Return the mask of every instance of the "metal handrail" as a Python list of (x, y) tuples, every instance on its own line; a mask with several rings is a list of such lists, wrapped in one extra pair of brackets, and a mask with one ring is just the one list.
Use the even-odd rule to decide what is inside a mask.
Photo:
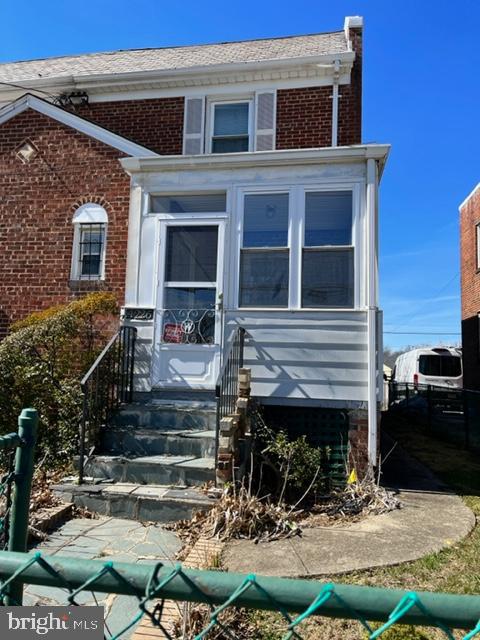
[(83, 395), (83, 410), (80, 424), (79, 445), (79, 484), (83, 484), (86, 453), (88, 448), (97, 446), (101, 428), (105, 425), (110, 417), (121, 405), (132, 401), (133, 393), (133, 380), (135, 345), (137, 329), (133, 327), (123, 326), (109, 341), (88, 371), (82, 379), (80, 384)]
[(216, 415), (215, 462), (217, 467), (220, 423), (223, 418), (230, 414), (234, 413), (236, 409), (236, 401), (238, 397), (238, 388), (239, 370), (243, 367), (244, 361), (244, 347), (246, 330), (239, 326), (236, 330), (226, 352), (215, 386), (216, 404), (217, 402)]

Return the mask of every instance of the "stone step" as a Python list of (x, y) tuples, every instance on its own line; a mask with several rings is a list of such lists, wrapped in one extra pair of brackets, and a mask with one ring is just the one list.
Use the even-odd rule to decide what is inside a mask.
[(210, 430), (216, 428), (216, 404), (210, 401), (176, 400), (155, 400), (147, 402), (137, 402), (129, 404), (114, 414), (110, 420), (110, 426), (131, 426), (152, 429), (179, 430)]
[(104, 483), (79, 485), (67, 482), (52, 486), (55, 495), (65, 502), (73, 502), (76, 506), (86, 508), (99, 514), (142, 521), (161, 522), (169, 522), (191, 518), (195, 511), (209, 509), (213, 504), (215, 500), (196, 488), (176, 487), (161, 485), (144, 485), (129, 483), (108, 484)]
[(165, 454), (180, 456), (211, 457), (215, 456), (215, 430), (173, 430), (163, 431), (159, 429), (148, 429), (133, 427), (112, 427), (103, 431), (101, 449), (105, 453), (114, 455), (139, 456), (147, 456)]
[(179, 484), (190, 486), (200, 485), (206, 482), (214, 480), (215, 476), (214, 468), (215, 464), (213, 457), (178, 456), (162, 454), (128, 458), (124, 456), (98, 455), (89, 459), (85, 466), (85, 474), (98, 478), (110, 479), (116, 482), (161, 485), (175, 485)]

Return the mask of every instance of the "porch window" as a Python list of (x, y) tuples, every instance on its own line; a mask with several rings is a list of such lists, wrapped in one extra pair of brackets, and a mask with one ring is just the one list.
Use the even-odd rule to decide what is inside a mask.
[(88, 203), (78, 208), (73, 217), (74, 231), (74, 243), (72, 255), (72, 280), (100, 280), (104, 278), (105, 262), (105, 249), (107, 218), (107, 214), (104, 208), (94, 203)]
[(354, 306), (354, 253), (352, 241), (352, 191), (320, 191), (305, 193), (305, 232), (302, 253), (302, 307), (313, 308), (349, 308)]
[(240, 298), (239, 303), (241, 307), (288, 307), (289, 253), (288, 239), (289, 193), (269, 193), (267, 194), (246, 194), (244, 199), (243, 238), (240, 260)]
[(244, 152), (250, 150), (250, 114), (251, 104), (248, 100), (243, 102), (220, 102), (211, 104), (211, 153), (219, 153)]

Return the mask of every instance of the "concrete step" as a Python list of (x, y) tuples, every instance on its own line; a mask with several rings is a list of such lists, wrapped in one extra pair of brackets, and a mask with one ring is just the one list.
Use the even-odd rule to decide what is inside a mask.
[(142, 521), (167, 522), (191, 518), (195, 511), (209, 509), (213, 504), (215, 500), (198, 489), (191, 487), (173, 487), (162, 485), (142, 485), (131, 483), (108, 484), (104, 483), (79, 485), (67, 482), (53, 486), (53, 491), (62, 501), (73, 502), (76, 506), (86, 508), (99, 514)]
[(151, 429), (176, 430), (210, 430), (216, 428), (216, 403), (205, 400), (151, 400), (147, 402), (137, 402), (129, 404), (113, 415), (110, 421), (110, 426), (131, 426)]
[(85, 475), (112, 480), (116, 482), (159, 485), (178, 485), (197, 486), (215, 479), (214, 457), (177, 456), (163, 454), (157, 455), (141, 456), (130, 458), (124, 456), (100, 455), (91, 457), (85, 465)]
[(113, 427), (103, 431), (101, 449), (105, 453), (114, 455), (137, 456), (148, 456), (162, 454), (181, 456), (210, 457), (215, 456), (215, 430), (174, 430), (148, 429), (126, 426), (128, 427)]

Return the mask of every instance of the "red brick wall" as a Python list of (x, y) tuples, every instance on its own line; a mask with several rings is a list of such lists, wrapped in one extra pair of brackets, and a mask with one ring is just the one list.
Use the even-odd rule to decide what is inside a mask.
[(331, 146), (332, 116), (332, 86), (278, 90), (277, 95), (277, 120), (276, 149), (291, 149), (321, 147)]
[[(333, 87), (329, 86), (279, 90), (277, 94), (277, 124), (276, 149), (282, 149), (325, 147), (332, 146), (332, 99)], [(350, 35), (356, 56), (351, 75), (351, 85), (339, 85), (338, 136), (338, 146), (361, 144), (362, 90), (362, 32), (358, 29), (351, 29)]]
[(476, 225), (480, 223), (480, 187), (460, 210), (460, 241), (461, 263), (461, 296), (462, 318), (462, 338), (464, 369), (464, 384), (466, 388), (480, 389), (480, 363), (479, 324), (478, 315), (480, 311), (480, 271), (477, 266)]
[[(0, 335), (4, 334), (9, 323), (25, 316), (33, 311), (66, 301), (78, 294), (78, 288), (69, 283), (70, 275), (73, 235), (72, 215), (76, 207), (87, 201), (99, 202), (106, 208), (109, 218), (107, 235), (106, 278), (100, 287), (114, 292), (123, 302), (127, 240), (127, 230), (130, 182), (118, 161), (120, 152), (31, 110), (27, 110), (0, 126)], [(37, 157), (28, 164), (23, 164), (14, 151), (27, 137), (39, 150)], [(94, 283), (82, 283), (82, 290), (90, 290), (98, 286)]]
[(111, 102), (93, 103), (75, 108), (76, 114), (118, 134), (163, 155), (173, 155), (182, 154), (183, 137), (184, 97), (168, 98)]

